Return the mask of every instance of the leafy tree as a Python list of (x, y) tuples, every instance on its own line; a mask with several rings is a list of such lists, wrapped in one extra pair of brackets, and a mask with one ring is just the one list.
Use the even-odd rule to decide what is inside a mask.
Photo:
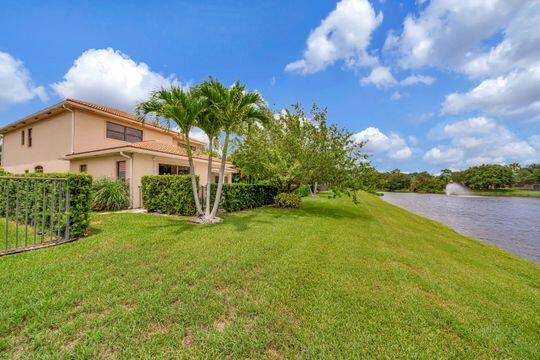
[(516, 183), (526, 185), (536, 185), (540, 184), (540, 164), (531, 164), (531, 165), (519, 169), (519, 170), (515, 175), (515, 179)]
[(312, 118), (308, 119), (300, 105), (294, 105), (289, 109), (285, 110), (278, 114), (263, 126), (253, 126), (240, 138), (236, 142), (235, 164), (240, 168), (242, 173), (255, 180), (266, 180), (278, 188), (280, 192), (291, 193), (295, 191), (304, 184), (324, 183), (336, 191), (343, 191), (358, 186), (357, 182), (353, 181), (355, 172), (363, 156), (359, 151), (361, 147), (354, 140), (351, 133), (341, 129), (332, 124), (327, 124), (325, 110), (319, 110), (315, 105), (312, 110)]
[(395, 169), (390, 172), (384, 174), (385, 186), (385, 190), (392, 191), (409, 190), (411, 183), (411, 175), (403, 173), (398, 169)]
[(199, 200), (197, 180), (194, 171), (194, 166), (190, 141), (189, 134), (192, 128), (196, 125), (200, 115), (205, 110), (207, 106), (198, 93), (191, 91), (182, 89), (181, 87), (174, 86), (169, 89), (163, 89), (153, 92), (149, 100), (145, 102), (141, 102), (136, 109), (138, 115), (144, 120), (146, 116), (153, 115), (155, 123), (170, 128), (172, 123), (176, 124), (183, 136), (186, 142), (186, 151), (188, 158), (194, 198), (198, 217), (203, 214), (202, 208)]
[(410, 190), (414, 192), (433, 193), (439, 193), (443, 192), (445, 188), (447, 183), (447, 177), (437, 176), (432, 175), (427, 172), (422, 172), (415, 175), (411, 181)]
[(514, 179), (512, 168), (503, 165), (483, 165), (472, 167), (464, 171), (465, 184), (472, 189), (479, 190), (502, 188), (513, 185)]

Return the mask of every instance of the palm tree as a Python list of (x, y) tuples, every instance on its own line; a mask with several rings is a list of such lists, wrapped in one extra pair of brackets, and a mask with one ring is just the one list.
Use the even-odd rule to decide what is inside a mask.
[(209, 79), (200, 85), (199, 89), (201, 93), (208, 105), (208, 109), (215, 117), (221, 125), (221, 129), (224, 133), (224, 140), (222, 150), (222, 156), (219, 174), (219, 179), (213, 207), (209, 219), (215, 219), (221, 198), (225, 168), (227, 157), (227, 153), (231, 135), (240, 133), (245, 126), (256, 121), (265, 122), (268, 113), (262, 97), (256, 92), (246, 92), (244, 86), (237, 82), (229, 88), (226, 87), (214, 79)]
[(159, 125), (171, 128), (171, 122), (177, 125), (186, 142), (186, 151), (188, 158), (194, 198), (197, 212), (197, 216), (202, 216), (203, 212), (201, 206), (198, 195), (198, 185), (194, 170), (194, 166), (189, 134), (194, 125), (195, 126), (200, 115), (205, 109), (205, 104), (202, 98), (195, 92), (189, 90), (185, 90), (180, 87), (173, 86), (169, 89), (163, 88), (152, 93), (150, 99), (137, 105), (136, 112), (144, 122), (146, 115), (153, 114), (155, 123)]
[(208, 159), (207, 180), (206, 191), (205, 218), (210, 219), (211, 211), (211, 187), (212, 165), (213, 161), (214, 143), (217, 139), (221, 131), (221, 123), (217, 117), (215, 116), (213, 112), (207, 110), (201, 113), (199, 117), (197, 122), (197, 126), (206, 134), (209, 140), (208, 151)]

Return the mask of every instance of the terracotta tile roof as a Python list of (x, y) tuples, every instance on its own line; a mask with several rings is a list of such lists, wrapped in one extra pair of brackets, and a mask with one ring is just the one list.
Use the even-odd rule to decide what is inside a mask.
[[(156, 140), (149, 140), (140, 142), (128, 143), (124, 145), (111, 148), (103, 149), (99, 149), (85, 152), (68, 154), (67, 156), (70, 157), (80, 155), (89, 154), (106, 150), (109, 151), (113, 151), (117, 149), (121, 149), (130, 147), (139, 149), (143, 150), (152, 151), (174, 155), (182, 156), (187, 158), (187, 154), (185, 149), (169, 144), (164, 143)], [(207, 160), (209, 156), (205, 155), (193, 154), (193, 158)], [(216, 165), (221, 162), (221, 158), (217, 157), (213, 157), (213, 161)], [(227, 166), (231, 167), (234, 165), (230, 162), (226, 162)]]
[[(67, 98), (66, 102), (84, 106), (96, 110), (108, 113), (109, 114), (121, 117), (134, 122), (141, 123), (141, 118), (133, 114), (117, 109), (107, 106), (97, 104), (81, 100)], [(154, 127), (174, 134), (184, 140), (184, 136), (175, 131), (166, 128), (158, 125), (153, 122), (149, 121), (145, 121), (144, 125)], [(190, 141), (197, 145), (203, 145), (204, 143), (200, 141), (190, 138)]]
[[(187, 153), (185, 149), (172, 145), (168, 144), (155, 140), (146, 141), (131, 143), (125, 146), (137, 148), (145, 150), (154, 151), (187, 157)], [(209, 159), (207, 155), (203, 155), (193, 154), (193, 157), (196, 158), (205, 160)], [(213, 157), (213, 162), (221, 162), (221, 158)], [(228, 162), (226, 164), (232, 166), (232, 163)]]
[(136, 116), (127, 112), (110, 107), (89, 102), (76, 99), (67, 98), (66, 101), (82, 105), (87, 106), (94, 109), (109, 113), (117, 116), (124, 117), (130, 119), (134, 121), (140, 121), (140, 119)]
[(126, 145), (126, 146), (133, 147), (146, 150), (155, 151), (166, 153), (183, 156), (187, 156), (186, 150), (179, 147), (167, 144), (154, 140), (145, 141), (132, 143)]

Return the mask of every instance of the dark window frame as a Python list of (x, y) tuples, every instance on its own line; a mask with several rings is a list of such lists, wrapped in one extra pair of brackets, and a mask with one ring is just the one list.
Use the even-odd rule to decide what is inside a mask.
[[(124, 160), (120, 161), (117, 161), (116, 164), (116, 171), (117, 179), (125, 181), (126, 179), (127, 168), (126, 161)], [(120, 175), (122, 175), (121, 168), (121, 164), (123, 164), (123, 176)]]
[(30, 128), (28, 130), (28, 147), (32, 147), (32, 145), (33, 139), (32, 141), (33, 130), (34, 129)]
[(158, 166), (158, 174), (161, 175), (188, 175), (189, 173), (189, 166), (177, 165), (173, 164), (159, 163)]
[(24, 146), (25, 144), (25, 132), (23, 129), (21, 132), (21, 146)]
[(82, 173), (87, 173), (87, 164), (80, 164), (79, 168), (79, 172)]
[(130, 127), (113, 122), (107, 121), (106, 124), (106, 138), (129, 142), (138, 142), (143, 141), (143, 130)]

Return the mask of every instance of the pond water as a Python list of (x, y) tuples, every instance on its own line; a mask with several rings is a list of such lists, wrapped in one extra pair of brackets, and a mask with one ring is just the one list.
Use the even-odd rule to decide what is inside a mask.
[(452, 196), (433, 194), (399, 193), (384, 193), (383, 199), (390, 203), (406, 209), (417, 214), (445, 224), (458, 232), (478, 239), (509, 251), (536, 262), (540, 262), (540, 198), (467, 196)]

